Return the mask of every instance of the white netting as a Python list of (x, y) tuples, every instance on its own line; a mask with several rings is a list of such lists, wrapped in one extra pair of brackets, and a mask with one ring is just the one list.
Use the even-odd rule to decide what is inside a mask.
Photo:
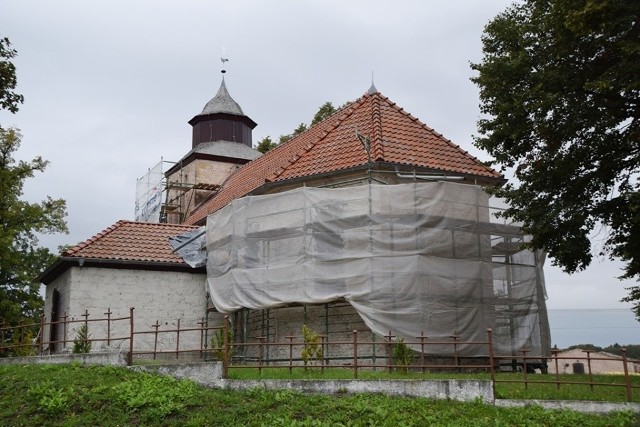
[[(543, 256), (519, 248), (525, 238), (518, 227), (499, 223), (496, 219), (487, 194), (478, 186), (440, 182), (391, 185), (368, 185), (336, 189), (302, 188), (279, 194), (241, 198), (207, 218), (207, 270), (209, 291), (217, 310), (227, 313), (243, 308), (256, 309), (272, 308), (296, 303), (317, 304), (344, 298), (354, 307), (372, 331), (381, 336), (391, 331), (410, 340), (423, 333), (434, 341), (457, 334), (465, 341), (487, 341), (486, 328), (494, 328), (497, 352), (510, 354), (525, 346), (535, 354), (546, 354), (550, 348), (542, 270)], [(487, 355), (487, 345), (460, 345), (460, 355), (479, 356)], [(442, 346), (441, 353), (451, 353), (451, 346)]]
[(162, 194), (163, 190), (162, 183), (164, 175), (162, 169), (162, 161), (148, 171), (144, 176), (137, 180), (136, 187), (135, 213), (134, 215), (135, 221), (159, 223), (162, 200)]

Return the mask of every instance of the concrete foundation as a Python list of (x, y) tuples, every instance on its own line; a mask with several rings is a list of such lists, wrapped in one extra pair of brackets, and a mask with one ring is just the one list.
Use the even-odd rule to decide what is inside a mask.
[(94, 352), (83, 354), (62, 354), (38, 356), (20, 357), (0, 358), (0, 365), (17, 365), (40, 364), (60, 364), (79, 363), (85, 365), (100, 365), (123, 366), (127, 366), (127, 357), (128, 353), (124, 352)]

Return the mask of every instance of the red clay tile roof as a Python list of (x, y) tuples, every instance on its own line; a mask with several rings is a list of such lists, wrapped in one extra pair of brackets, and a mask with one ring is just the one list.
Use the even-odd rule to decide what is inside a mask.
[(64, 252), (61, 257), (73, 257), (91, 259), (156, 262), (163, 263), (186, 264), (179, 255), (173, 253), (168, 238), (198, 228), (194, 226), (137, 222), (121, 220), (87, 240)]
[(498, 182), (503, 178), (500, 174), (415, 118), (377, 91), (371, 94), (366, 94), (335, 114), (257, 159), (248, 163), (231, 175), (220, 191), (212, 198), (194, 210), (184, 223), (191, 224), (201, 223), (208, 214), (216, 211), (235, 199), (244, 196), (268, 182), (275, 182), (327, 173), (367, 165), (367, 155), (358, 136), (368, 139), (370, 146), (371, 162), (393, 163), (448, 173), (484, 178)]

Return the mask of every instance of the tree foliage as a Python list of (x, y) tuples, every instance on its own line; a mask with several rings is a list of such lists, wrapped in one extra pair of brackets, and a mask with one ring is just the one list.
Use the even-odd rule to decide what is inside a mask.
[(264, 154), (274, 148), (278, 145), (277, 143), (273, 142), (270, 136), (266, 136), (260, 141), (256, 147), (256, 150)]
[[(471, 66), (480, 73), (473, 80), (480, 88), (481, 110), (486, 116), (478, 122), (479, 134), (475, 145), (491, 154), (503, 170), (513, 167), (516, 180), (495, 191), (511, 204), (505, 216), (521, 222), (532, 236), (531, 247), (546, 250), (565, 271), (570, 273), (584, 269), (592, 260), (591, 234), (596, 229), (604, 228), (603, 242), (595, 252), (625, 261), (625, 278), (640, 278), (640, 197), (638, 177), (640, 164), (640, 9), (635, 1), (611, 0), (527, 0), (512, 6), (492, 20), (485, 29), (482, 39), (484, 56), (482, 62)], [(633, 287), (628, 299), (636, 302), (635, 311), (640, 321), (640, 289)]]
[(5, 37), (6, 38), (0, 38), (0, 108), (5, 109), (13, 113), (18, 112), (18, 104), (23, 103), (23, 96), (14, 92), (17, 82), (14, 64), (9, 60), (14, 57), (15, 57), (17, 53), (11, 46), (9, 39)]
[[(39, 156), (28, 162), (15, 160), (13, 156), (20, 146), (21, 136), (17, 129), (0, 127), (0, 319), (11, 324), (16, 324), (21, 321), (37, 321), (41, 312), (43, 302), (39, 294), (40, 284), (35, 282), (35, 277), (56, 258), (47, 249), (38, 246), (37, 233), (45, 233), (68, 232), (65, 220), (66, 212), (65, 200), (49, 198), (39, 203), (32, 203), (22, 200), (24, 181), (38, 172), (44, 171), (48, 163)], [(12, 112), (16, 112), (23, 97), (12, 92), (16, 84), (15, 69), (7, 60), (15, 56), (15, 51), (9, 49), (9, 41), (5, 38), (0, 40), (0, 56), (4, 59), (0, 63), (0, 106)]]
[(322, 121), (337, 111), (335, 107), (333, 106), (331, 102), (325, 102), (319, 109), (314, 116), (312, 120), (311, 125), (312, 126)]

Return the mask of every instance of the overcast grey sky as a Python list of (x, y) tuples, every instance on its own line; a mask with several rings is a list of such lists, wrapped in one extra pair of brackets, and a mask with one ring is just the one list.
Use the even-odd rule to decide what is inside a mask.
[[(178, 161), (191, 147), (191, 128), (187, 123), (219, 89), (222, 49), (227, 57), (226, 87), (248, 116), (259, 124), (253, 132), (254, 144), (267, 134), (275, 138), (294, 129), (300, 122), (308, 122), (321, 104), (329, 100), (336, 106), (359, 97), (369, 88), (373, 71), (377, 88), (392, 101), (484, 161), (489, 158), (471, 145), (479, 112), (478, 90), (469, 79), (473, 74), (468, 63), (481, 61), (481, 36), (484, 25), (511, 2), (502, 0), (415, 1), (220, 1), (188, 0), (34, 1), (0, 0), (0, 36), (8, 36), (20, 55), (15, 59), (20, 91), (26, 100), (16, 116), (0, 111), (0, 125), (20, 127), (24, 137), (18, 158), (27, 160), (38, 154), (52, 162), (47, 171), (25, 185), (26, 198), (36, 201), (48, 195), (68, 200), (70, 234), (42, 240), (49, 246), (83, 241), (120, 219), (133, 219), (136, 180), (161, 159)], [(546, 270), (549, 309), (581, 308), (626, 309), (629, 305), (618, 302), (633, 283), (617, 281), (620, 265), (600, 258), (584, 273), (569, 276), (549, 266)], [(634, 324), (625, 323), (632, 334), (640, 335)]]

